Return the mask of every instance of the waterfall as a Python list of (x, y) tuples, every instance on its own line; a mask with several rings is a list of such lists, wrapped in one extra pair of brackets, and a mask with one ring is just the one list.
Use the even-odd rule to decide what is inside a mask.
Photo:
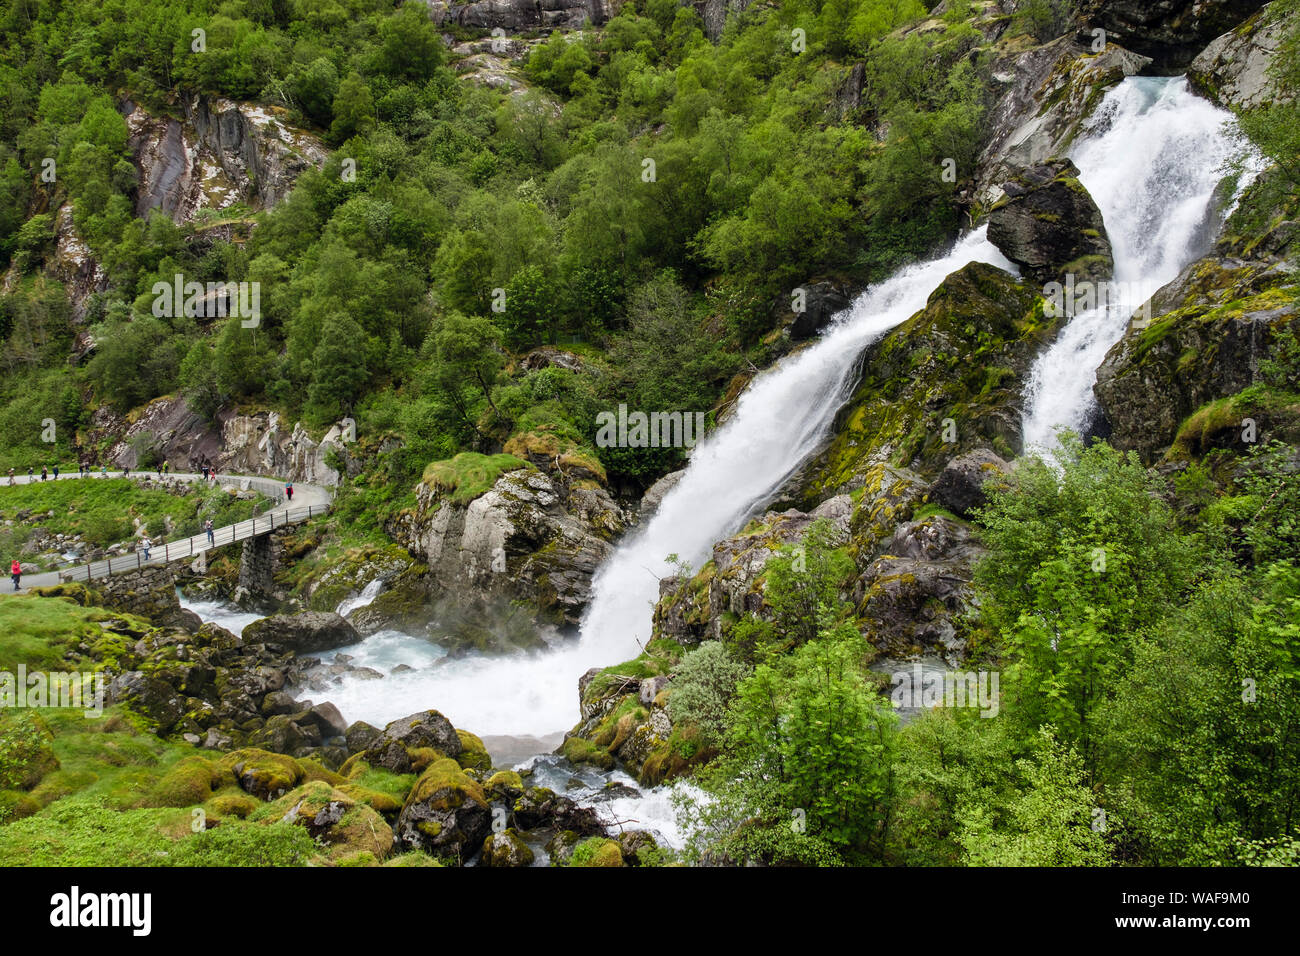
[(696, 448), (684, 476), (666, 495), (648, 524), (631, 536), (599, 570), (593, 584), (593, 600), (582, 623), (581, 646), (592, 666), (628, 660), (650, 636), (651, 608), (658, 596), (658, 579), (674, 572), (665, 557), (674, 553), (697, 568), (709, 556), (713, 543), (737, 531), (826, 438), (835, 415), (855, 386), (858, 360), (867, 345), (923, 308), (929, 295), (949, 274), (976, 260), (1015, 269), (986, 238), (984, 227), (966, 236), (944, 257), (905, 268), (886, 281), (865, 291), (816, 342), (755, 378), (742, 395), (731, 418)]
[(1228, 113), (1192, 93), (1185, 78), (1132, 77), (1108, 91), (1071, 153), (1083, 183), (1101, 210), (1116, 264), (1111, 295), (1098, 297), (1097, 306), (1075, 314), (1055, 340), (1036, 360), (1027, 383), (1023, 432), (1025, 449), (1051, 449), (1058, 427), (1081, 432), (1094, 412), (1094, 376), (1110, 348), (1122, 337), (1132, 314), (1159, 288), (1175, 278), (1189, 262), (1208, 251), (1227, 210), (1216, 208), (1215, 197), (1229, 160), (1246, 159), (1245, 181), (1259, 171), (1258, 161)]
[[(920, 310), (946, 276), (975, 260), (1013, 269), (980, 229), (968, 233), (945, 256), (906, 268), (863, 293), (819, 339), (754, 378), (727, 421), (695, 447), (688, 469), (646, 523), (626, 538), (597, 572), (578, 640), (561, 649), (506, 657), (450, 657), (427, 641), (387, 630), (343, 651), (386, 676), (380, 681), (355, 681), (345, 676), (323, 696), (339, 705), (346, 718), (380, 725), (432, 706), (456, 724), (487, 738), (545, 738), (549, 748), (577, 721), (577, 680), (588, 668), (614, 665), (635, 657), (649, 637), (660, 578), (675, 571), (665, 558), (674, 553), (697, 568), (709, 556), (713, 543), (734, 533), (769, 501), (795, 469), (826, 440), (836, 414), (853, 390), (864, 348)], [(1108, 94), (1073, 155), (1105, 217), (1120, 277), (1168, 281), (1205, 243), (1216, 221), (1206, 218), (1223, 161), (1242, 152), (1223, 124), (1228, 115), (1190, 94), (1182, 80), (1132, 78)], [(1085, 413), (1095, 369), (1128, 318), (1103, 310), (1075, 318), (1034, 368), (1032, 421), (1035, 440), (1051, 436), (1051, 424), (1077, 423)]]

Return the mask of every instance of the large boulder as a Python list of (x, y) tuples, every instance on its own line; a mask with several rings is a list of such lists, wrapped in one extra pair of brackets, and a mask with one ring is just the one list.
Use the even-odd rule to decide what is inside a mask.
[(363, 737), (370, 738), (362, 757), (368, 764), (398, 773), (410, 773), (419, 757), (412, 752), (423, 749), (435, 751), (439, 757), (458, 758), (465, 749), (460, 734), (442, 714), (435, 710), (426, 710), (389, 723), (381, 734), (374, 736), (355, 726), (348, 731), (349, 747)]
[(463, 861), (480, 850), (491, 829), (491, 810), (482, 786), (469, 777), (453, 759), (445, 758), (434, 762), (426, 769), (410, 792), (398, 818), (395, 830), (397, 840), (405, 849), (423, 849), (435, 855), (452, 854)]
[(1009, 259), (1019, 265), (1026, 277), (1038, 283), (1048, 283), (1072, 273), (1076, 281), (1102, 281), (1110, 278), (1114, 267), (1112, 252), (1099, 208), (1078, 179), (1078, 170), (1069, 159), (1055, 159), (1026, 168), (1001, 185), (1006, 198), (993, 207), (988, 216), (988, 238)]
[[(463, 485), (453, 485), (435, 475), (416, 487), (417, 506), (389, 523), (388, 532), (412, 554), (427, 562), (433, 582), (448, 595), (460, 595), (467, 605), (522, 602), (534, 608), (539, 622), (576, 627), (589, 600), (592, 574), (614, 548), (612, 543), (630, 523), (630, 518), (599, 483), (603, 476), (598, 463), (560, 452), (549, 463), (552, 473), (516, 461), (494, 466), (506, 469), (476, 496), (466, 493)], [(531, 461), (545, 443), (520, 441), (516, 448)], [(448, 471), (466, 467), (453, 459)], [(482, 650), (506, 649), (489, 642)]]
[(251, 622), (242, 630), (244, 643), (275, 644), (299, 654), (330, 650), (357, 643), (361, 640), (361, 635), (346, 619), (333, 612), (305, 611), (292, 614), (275, 615)]
[(983, 506), (987, 501), (985, 486), (987, 482), (999, 478), (1007, 473), (1010, 467), (1007, 462), (988, 449), (978, 449), (969, 453), (955, 457), (945, 467), (931, 489), (929, 495), (930, 500), (965, 518), (972, 510)]

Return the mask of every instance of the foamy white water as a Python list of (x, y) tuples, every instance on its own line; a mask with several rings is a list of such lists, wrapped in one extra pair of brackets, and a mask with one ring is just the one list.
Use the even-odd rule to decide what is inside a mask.
[(1192, 93), (1185, 78), (1131, 77), (1107, 93), (1071, 153), (1083, 183), (1101, 210), (1113, 251), (1118, 298), (1072, 317), (1053, 344), (1036, 359), (1027, 384), (1023, 431), (1025, 449), (1048, 450), (1056, 446), (1056, 429), (1083, 430), (1096, 405), (1092, 391), (1096, 373), (1110, 348), (1122, 337), (1131, 314), (1157, 289), (1172, 280), (1190, 261), (1207, 250), (1226, 211), (1214, 209), (1214, 195), (1230, 160), (1244, 158), (1251, 162), (1240, 187), (1261, 168), (1254, 151), (1237, 130), (1231, 114)]
[(339, 604), (336, 610), (338, 614), (345, 617), (353, 611), (367, 606), (372, 603), (382, 590), (385, 582), (380, 578), (376, 578), (367, 584), (360, 593), (345, 599)]

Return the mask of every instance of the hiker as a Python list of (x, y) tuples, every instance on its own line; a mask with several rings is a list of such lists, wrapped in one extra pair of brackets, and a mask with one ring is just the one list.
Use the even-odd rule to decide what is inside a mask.
[(129, 477), (129, 466), (124, 465), (122, 470), (124, 479), (125, 478)]
[(210, 546), (215, 546), (214, 531), (213, 521), (210, 518), (205, 521), (204, 528), (206, 532), (208, 540)]
[(106, 465), (101, 465), (101, 477), (106, 479), (107, 475), (107, 470)]
[(201, 467), (202, 480), (207, 481), (208, 477), (208, 467), (206, 464)]
[(153, 545), (146, 534), (141, 543), (141, 547), (143, 551), (144, 559), (146, 561), (150, 560), (150, 550)]
[(58, 479), (60, 471), (57, 464), (53, 466), (53, 479), (56, 480)]
[(293, 487), (291, 483), (286, 484), (286, 493), (287, 501), (291, 502), (293, 495)]
[(42, 466), (41, 479), (43, 481), (47, 480), (48, 476), (48, 470), (46, 466)]
[(16, 483), (15, 476), (15, 472), (13, 468), (8, 469), (8, 484), (13, 487)]
[(164, 461), (162, 468), (163, 474), (165, 475), (169, 473), (170, 464), (169, 461)]
[(11, 565), (11, 576), (14, 587), (14, 591), (20, 590), (20, 579), (22, 572), (20, 564), (18, 560), (14, 559)]

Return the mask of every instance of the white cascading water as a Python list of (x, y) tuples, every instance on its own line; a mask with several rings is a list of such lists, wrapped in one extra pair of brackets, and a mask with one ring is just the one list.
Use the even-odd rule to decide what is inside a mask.
[(1226, 210), (1215, 209), (1214, 198), (1229, 161), (1243, 159), (1247, 165), (1239, 189), (1260, 169), (1255, 153), (1237, 130), (1231, 114), (1192, 93), (1185, 78), (1130, 77), (1106, 94), (1071, 153), (1083, 183), (1101, 210), (1115, 261), (1114, 279), (1108, 301), (1073, 316), (1052, 345), (1035, 361), (1027, 386), (1023, 432), (1025, 448), (1046, 451), (1055, 447), (1058, 428), (1082, 431), (1096, 406), (1092, 391), (1096, 372), (1110, 349), (1123, 335), (1130, 317), (1158, 288), (1174, 279), (1189, 262), (1206, 251)]
[[(294, 688), (297, 695), (333, 701), (349, 721), (364, 720), (377, 725), (432, 707), (441, 710), (454, 724), (483, 736), (494, 756), (520, 759), (552, 749), (577, 719), (577, 679), (587, 668), (616, 664), (636, 656), (649, 635), (659, 579), (675, 570), (665, 560), (672, 553), (697, 567), (709, 556), (713, 543), (735, 532), (826, 439), (835, 415), (853, 389), (860, 355), (868, 344), (918, 311), (946, 276), (974, 260), (1014, 269), (988, 241), (982, 228), (964, 236), (946, 256), (908, 268), (862, 294), (817, 341), (753, 379), (728, 421), (696, 447), (686, 472), (645, 525), (627, 538), (598, 572), (579, 640), (562, 649), (510, 657), (450, 657), (436, 644), (388, 629), (340, 651), (351, 656), (351, 665), (381, 671), (382, 681), (343, 676), (324, 693)], [(1073, 153), (1083, 179), (1103, 213), (1115, 253), (1118, 280), (1162, 283), (1172, 279), (1210, 233), (1207, 215), (1223, 161), (1246, 151), (1223, 126), (1229, 115), (1190, 94), (1183, 80), (1132, 78), (1110, 92)], [(1123, 329), (1127, 316), (1104, 311), (1075, 317), (1035, 367), (1026, 440), (1050, 442), (1053, 426), (1083, 422), (1096, 366)], [(571, 793), (581, 802), (606, 803), (604, 812), (629, 813), (676, 845), (672, 816), (662, 793), (645, 794), (626, 806), (607, 804), (597, 780)], [(214, 605), (185, 602), (203, 617), (237, 630), (251, 617)], [(538, 774), (559, 786), (571, 773), (586, 774), (542, 754), (531, 761)], [(339, 609), (352, 610), (372, 600), (379, 587), (373, 584)], [(601, 778), (631, 784), (616, 773)]]

